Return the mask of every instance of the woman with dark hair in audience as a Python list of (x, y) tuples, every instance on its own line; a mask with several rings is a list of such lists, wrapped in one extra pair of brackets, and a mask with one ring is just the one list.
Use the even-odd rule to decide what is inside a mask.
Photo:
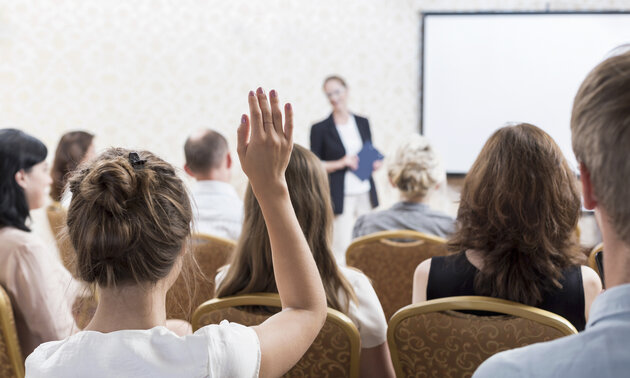
[(94, 135), (84, 131), (72, 131), (64, 134), (61, 138), (57, 147), (51, 171), (51, 176), (53, 180), (51, 188), (51, 198), (55, 201), (62, 203), (66, 208), (69, 203), (69, 197), (66, 201), (63, 197), (63, 193), (68, 176), (72, 172), (82, 163), (92, 158), (95, 154), (93, 141)]
[(465, 179), (457, 220), (457, 229), (449, 243), (450, 249), (458, 253), (444, 257), (435, 257), (421, 263), (414, 274), (413, 303), (442, 297), (464, 295), (480, 295), (501, 298), (541, 308), (565, 317), (579, 330), (584, 329), (591, 303), (602, 288), (600, 279), (592, 269), (578, 264), (578, 249), (575, 232), (581, 208), (576, 176), (570, 169), (558, 146), (548, 134), (533, 125), (521, 124), (501, 128), (489, 138)]
[(70, 335), (76, 328), (72, 313), (72, 305), (76, 297), (80, 292), (80, 286), (63, 266), (54, 248), (46, 247), (38, 237), (33, 234), (27, 225), (30, 210), (42, 207), (45, 203), (51, 182), (46, 161), (47, 149), (41, 141), (21, 131), (13, 129), (1, 129), (0, 134), (0, 282), (11, 298), (21, 350), (24, 358), (43, 342), (61, 339)]
[[(393, 370), (386, 342), (386, 320), (379, 300), (367, 277), (359, 271), (343, 266), (338, 266), (331, 250), (330, 241), (333, 217), (326, 172), (316, 155), (299, 145), (295, 145), (285, 174), (292, 205), (312, 253), (324, 286), (329, 307), (347, 314), (358, 328), (361, 338), (361, 377), (382, 377), (393, 376)], [(278, 291), (272, 258), (272, 244), (265, 230), (265, 223), (260, 205), (250, 186), (245, 193), (243, 230), (237, 245), (231, 265), (223, 269), (216, 277), (218, 297), (250, 293)]]
[(290, 104), (285, 105), (285, 126), (276, 91), (271, 91), (271, 107), (263, 90), (259, 88), (257, 94), (250, 92), (251, 135), (249, 118), (244, 114), (238, 132), (238, 152), (241, 164), (260, 203), (273, 249), (272, 258), (283, 310), (258, 326), (248, 327), (226, 322), (203, 327), (191, 335), (180, 337), (166, 328), (165, 300), (167, 291), (179, 275), (187, 249), (191, 231), (192, 210), (187, 191), (171, 165), (149, 152), (110, 149), (77, 171), (68, 181), (73, 197), (67, 214), (69, 235), (77, 255), (78, 274), (85, 282), (98, 284), (99, 301), (96, 313), (86, 329), (64, 340), (41, 345), (26, 361), (26, 374), (34, 377), (83, 376), (98, 377), (126, 376), (143, 377), (253, 377), (281, 376), (297, 362), (313, 341), (324, 323), (326, 315), (325, 294), (312, 255), (292, 209), (284, 173), (292, 147), (292, 112)]
[(399, 146), (388, 164), (387, 170), (390, 183), (397, 188), (400, 194), (401, 200), (388, 209), (366, 214), (358, 218), (354, 226), (352, 236), (355, 238), (377, 232), (391, 230), (412, 230), (441, 237), (448, 237), (454, 230), (454, 221), (452, 217), (430, 208), (429, 203), (432, 197), (446, 182), (446, 173), (436, 152), (426, 138), (417, 134), (413, 134), (407, 137)]

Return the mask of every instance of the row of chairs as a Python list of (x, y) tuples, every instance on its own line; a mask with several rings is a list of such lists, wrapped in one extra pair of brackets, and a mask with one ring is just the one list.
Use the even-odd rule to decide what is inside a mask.
[[(397, 376), (470, 376), (481, 362), (491, 355), (500, 351), (541, 341), (549, 340), (576, 332), (568, 321), (552, 313), (515, 303), (491, 298), (475, 297), (445, 298), (411, 306), (413, 272), (418, 264), (425, 259), (447, 253), (444, 239), (411, 231), (387, 231), (366, 236), (355, 240), (347, 250), (347, 264), (361, 270), (371, 279), (389, 322), (388, 341)], [(196, 234), (193, 240), (193, 251), (203, 274), (190, 280), (180, 277), (167, 296), (167, 317), (191, 319), (195, 330), (207, 324), (217, 324), (224, 319), (247, 325), (258, 324), (280, 308), (279, 298), (273, 294), (262, 294), (207, 300), (214, 296), (214, 277), (217, 269), (228, 262), (235, 245), (231, 240)], [(306, 354), (286, 376), (358, 376), (360, 345), (359, 333), (348, 317), (337, 311), (329, 309), (327, 322), (317, 339)], [(481, 317), (460, 312), (462, 310), (485, 310), (508, 315)], [(73, 254), (67, 245), (59, 243), (63, 262), (72, 270), (72, 259), (63, 257)], [(263, 307), (265, 311), (252, 311), (252, 306)], [(198, 307), (192, 318), (190, 311)], [(188, 294), (192, 290), (192, 300)]]
[[(528, 306), (495, 298), (471, 296), (444, 298), (407, 306), (397, 312), (391, 319), (388, 326), (388, 342), (397, 377), (423, 376), (428, 377), (450, 377), (471, 376), (480, 363), (492, 355), (501, 351), (578, 333), (566, 319), (552, 313)], [(314, 342), (304, 356), (285, 376), (290, 377), (317, 376), (358, 377), (361, 346), (359, 332), (350, 319), (341, 312), (329, 308), (325, 324)], [(202, 304), (194, 313), (192, 321), (194, 331), (209, 324), (218, 324), (224, 320), (251, 326), (259, 324), (282, 308), (278, 294), (261, 293), (212, 299)], [(0, 287), (0, 376), (24, 378), (24, 369), (10, 301), (4, 289)], [(477, 316), (461, 312), (470, 310), (491, 312), (508, 315)]]

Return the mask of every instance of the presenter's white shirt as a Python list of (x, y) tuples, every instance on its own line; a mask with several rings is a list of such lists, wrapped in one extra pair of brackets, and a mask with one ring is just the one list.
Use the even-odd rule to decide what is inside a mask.
[(243, 220), (243, 202), (238, 196), (234, 188), (229, 183), (213, 180), (197, 181), (192, 191), (194, 222), (193, 226), (196, 232), (225, 238), (235, 240), (239, 238), (241, 232)]
[[(386, 341), (387, 323), (382, 307), (376, 293), (367, 277), (360, 271), (349, 267), (339, 266), (341, 272), (349, 282), (355, 293), (359, 303), (351, 301), (347, 315), (352, 321), (358, 329), (360, 336), (362, 348), (370, 348), (378, 346), (382, 344)], [(216, 284), (218, 287), (228, 273), (229, 265), (218, 272), (215, 278)]]
[[(356, 155), (360, 152), (363, 146), (363, 142), (356, 123), (355, 115), (350, 115), (348, 122), (349, 123), (336, 125), (337, 130), (347, 155), (351, 156)], [(370, 191), (370, 184), (369, 180), (361, 181), (355, 174), (350, 171), (347, 171), (344, 179), (344, 195), (356, 195), (365, 193)]]
[(26, 376), (31, 378), (48, 377), (87, 377), (91, 378), (124, 377), (258, 377), (261, 355), (258, 337), (253, 329), (234, 323), (224, 321), (218, 325), (209, 325), (201, 328), (191, 335), (181, 337), (162, 326), (155, 327), (148, 330), (124, 330), (107, 333), (92, 331), (82, 331), (63, 340), (43, 343), (26, 359)]

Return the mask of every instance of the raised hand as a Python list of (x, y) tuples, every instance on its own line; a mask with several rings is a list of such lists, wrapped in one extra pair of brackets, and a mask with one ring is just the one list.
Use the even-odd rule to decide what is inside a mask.
[(262, 88), (258, 88), (255, 94), (251, 90), (248, 97), (250, 116), (243, 114), (238, 131), (238, 139), (237, 150), (243, 171), (249, 178), (252, 188), (257, 196), (263, 192), (276, 189), (280, 186), (286, 188), (286, 182), (284, 174), (289, 161), (293, 145), (292, 137), (293, 131), (293, 114), (291, 105), (287, 103), (284, 107), (285, 113), (285, 121), (283, 126), (282, 114), (278, 96), (275, 90), (270, 91), (270, 102)]

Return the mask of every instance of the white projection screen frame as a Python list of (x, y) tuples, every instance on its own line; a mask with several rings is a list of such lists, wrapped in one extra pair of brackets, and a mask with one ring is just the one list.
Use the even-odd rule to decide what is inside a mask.
[(443, 159), (448, 174), (466, 174), (488, 137), (498, 128), (510, 123), (527, 122), (540, 127), (549, 133), (561, 148), (573, 169), (577, 166), (571, 147), (569, 123), (573, 99), (580, 84), (588, 72), (618, 46), (630, 43), (630, 13), (622, 12), (600, 13), (427, 13), (423, 15), (422, 34), (421, 115), (421, 133), (431, 141)]

